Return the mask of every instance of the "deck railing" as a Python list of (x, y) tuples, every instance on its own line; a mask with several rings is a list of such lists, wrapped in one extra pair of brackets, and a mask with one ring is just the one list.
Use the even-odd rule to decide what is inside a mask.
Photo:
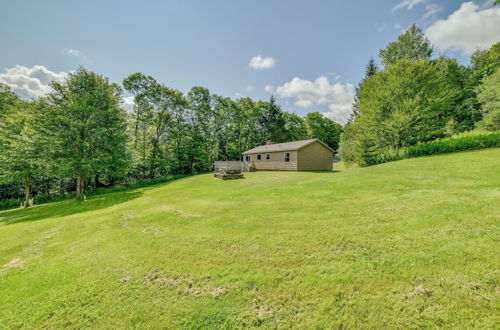
[(247, 162), (243, 161), (215, 161), (214, 164), (214, 171), (217, 172), (222, 169), (239, 169), (242, 171), (249, 171), (249, 165)]

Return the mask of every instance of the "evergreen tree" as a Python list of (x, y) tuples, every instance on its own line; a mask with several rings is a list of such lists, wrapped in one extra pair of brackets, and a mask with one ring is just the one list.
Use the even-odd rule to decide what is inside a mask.
[(365, 72), (365, 76), (356, 88), (355, 92), (354, 101), (352, 107), (352, 112), (349, 119), (349, 123), (355, 120), (359, 117), (360, 114), (359, 109), (359, 92), (364, 82), (372, 76), (376, 74), (378, 70), (378, 67), (373, 57), (371, 57), (367, 65), (366, 66)]
[(276, 102), (274, 95), (271, 96), (268, 102), (263, 104), (262, 112), (262, 116), (260, 120), (261, 125), (263, 130), (263, 135), (266, 141), (277, 142), (284, 142), (285, 137), (283, 116), (281, 108)]

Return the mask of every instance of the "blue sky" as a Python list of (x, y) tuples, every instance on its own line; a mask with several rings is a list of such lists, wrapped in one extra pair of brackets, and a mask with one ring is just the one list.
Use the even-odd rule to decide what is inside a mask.
[(487, 47), (500, 38), (500, 7), (492, 8), (490, 1), (465, 2), (461, 1), (413, 0), (376, 1), (275, 1), (186, 0), (158, 1), (34, 1), (17, 0), (0, 2), (0, 82), (6, 83), (23, 96), (39, 96), (47, 91), (46, 84), (49, 79), (62, 79), (64, 74), (82, 65), (119, 83), (130, 73), (141, 72), (150, 75), (166, 85), (187, 92), (192, 86), (199, 85), (209, 88), (211, 92), (234, 98), (248, 96), (257, 99), (267, 99), (273, 92), (286, 111), (293, 111), (302, 115), (311, 111), (319, 111), (342, 123), (348, 116), (354, 87), (363, 76), (365, 66), (371, 55), (377, 57), (379, 49), (384, 47), (412, 23), (417, 23), (435, 44), (436, 53), (444, 53), (466, 62), (467, 56), (475, 47)]

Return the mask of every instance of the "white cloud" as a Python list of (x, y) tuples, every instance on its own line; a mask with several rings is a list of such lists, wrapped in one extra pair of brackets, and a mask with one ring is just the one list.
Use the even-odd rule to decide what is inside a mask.
[(443, 8), (439, 5), (431, 3), (431, 4), (426, 5), (426, 12), (422, 17), (423, 20), (434, 17), (435, 15), (443, 10)]
[[(0, 73), (0, 82), (9, 86), (13, 92), (17, 93), (22, 99), (34, 99), (45, 95), (51, 92), (50, 82), (54, 81), (59, 82), (63, 82), (68, 75), (68, 72), (53, 72), (41, 65), (36, 65), (31, 68), (19, 65), (14, 66), (14, 67), (6, 69), (4, 73)], [(132, 111), (134, 104), (134, 98), (132, 95), (128, 97), (123, 97), (123, 107), (128, 111)]]
[(250, 85), (246, 87), (246, 91), (249, 92), (253, 91), (254, 87), (253, 89), (253, 86)]
[(487, 48), (496, 42), (500, 41), (500, 8), (498, 7), (481, 10), (478, 5), (472, 2), (462, 3), (460, 8), (445, 19), (439, 20), (435, 22), (426, 29), (425, 33), (429, 40), (440, 50), (451, 50), (462, 51), (470, 55), (476, 48)]
[(132, 112), (135, 104), (134, 96), (130, 96), (128, 97), (124, 97), (122, 98), (123, 102), (123, 108), (128, 112)]
[(354, 97), (355, 89), (354, 85), (347, 83), (343, 84), (340, 82), (330, 83), (327, 77), (322, 76), (312, 81), (296, 77), (283, 85), (275, 89), (270, 86), (266, 86), (266, 91), (275, 91), (277, 95), (283, 98), (290, 98), (295, 99), (294, 105), (303, 108), (308, 109), (315, 106), (327, 106), (329, 111), (322, 113), (331, 119), (342, 123), (346, 122), (352, 110), (352, 105)]
[(66, 72), (53, 72), (40, 65), (36, 65), (31, 68), (23, 66), (17, 65), (13, 67), (6, 69), (4, 73), (0, 73), (0, 82), (7, 85), (22, 98), (26, 99), (37, 98), (50, 92), (52, 88), (48, 85), (52, 81), (62, 82), (66, 78), (67, 74)]
[(76, 49), (70, 49), (66, 48), (62, 50), (62, 54), (69, 56), (73, 56), (78, 57), (82, 54), (81, 51), (80, 51)]
[(253, 69), (262, 70), (269, 69), (273, 68), (276, 64), (276, 60), (274, 58), (270, 57), (263, 57), (259, 55), (257, 56), (252, 57), (249, 63), (249, 67)]
[(405, 0), (395, 6), (391, 9), (391, 12), (394, 12), (400, 9), (405, 8), (408, 10), (412, 9), (415, 5), (427, 2), (427, 0)]
[(275, 88), (274, 87), (270, 85), (266, 85), (264, 89), (265, 89), (265, 91), (269, 93), (273, 93), (275, 92)]
[(404, 27), (400, 24), (398, 23), (394, 25), (394, 28), (398, 30), (400, 30)]

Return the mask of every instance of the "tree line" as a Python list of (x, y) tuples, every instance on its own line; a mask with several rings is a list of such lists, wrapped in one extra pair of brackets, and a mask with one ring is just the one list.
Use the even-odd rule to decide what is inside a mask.
[(378, 68), (373, 57), (367, 64), (365, 77), (357, 87), (352, 116), (342, 132), (340, 154), (347, 163), (353, 163), (363, 166), (373, 164), (380, 153), (398, 149), (476, 129), (496, 131), (500, 129), (500, 43), (495, 44), (486, 50), (478, 50), (471, 55), (469, 66), (459, 64), (457, 60), (441, 55), (433, 59), (433, 47), (422, 32), (416, 25), (411, 25), (398, 39), (379, 52), (382, 68)]
[[(168, 175), (200, 173), (210, 171), (215, 160), (239, 160), (242, 152), (270, 141), (277, 143), (318, 137), (339, 153), (344, 162), (370, 166), (380, 154), (472, 130), (500, 130), (500, 42), (488, 49), (475, 51), (470, 58), (470, 65), (462, 65), (455, 59), (444, 56), (434, 57), (434, 48), (415, 24), (379, 52), (381, 69), (373, 57), (368, 63), (365, 76), (356, 88), (352, 115), (344, 127), (314, 111), (303, 117), (282, 110), (273, 96), (267, 101), (256, 101), (249, 98), (233, 99), (213, 94), (206, 88), (197, 86), (184, 93), (166, 86), (150, 76), (135, 73), (125, 78), (121, 85), (109, 82), (107, 78), (83, 68), (69, 74), (64, 82), (51, 84), (52, 92), (36, 100), (22, 100), (5, 85), (0, 84), (0, 199), (24, 197), (26, 203), (33, 194), (60, 195), (71, 192), (82, 200), (86, 189), (112, 186), (118, 183), (163, 177)], [(132, 111), (124, 111), (122, 99), (125, 91), (133, 96), (135, 103)]]
[[(342, 129), (341, 125), (315, 112), (304, 117), (283, 111), (273, 96), (267, 101), (255, 101), (249, 98), (233, 99), (210, 93), (205, 87), (194, 87), (186, 94), (162, 84), (152, 77), (139, 73), (132, 74), (123, 80), (122, 86), (109, 82), (107, 78), (83, 68), (79, 68), (62, 83), (51, 82), (52, 91), (46, 96), (30, 101), (22, 100), (5, 85), (0, 85), (0, 199), (23, 198), (27, 207), (31, 196), (39, 194), (59, 195), (71, 192), (79, 199), (84, 199), (85, 189), (112, 186), (120, 182), (131, 182), (143, 179), (152, 179), (174, 174), (190, 174), (211, 171), (215, 160), (239, 160), (243, 151), (270, 141), (277, 143), (310, 138), (319, 138), (333, 148), (337, 149)], [(133, 95), (135, 103), (133, 111), (124, 111), (122, 98), (124, 90)]]

